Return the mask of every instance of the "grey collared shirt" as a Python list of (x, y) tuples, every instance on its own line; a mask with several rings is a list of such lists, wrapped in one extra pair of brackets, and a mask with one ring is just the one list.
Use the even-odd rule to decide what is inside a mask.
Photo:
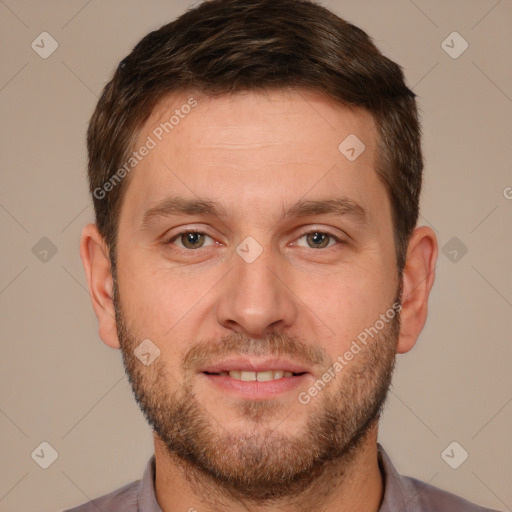
[[(399, 475), (382, 446), (378, 444), (378, 452), (379, 464), (384, 480), (384, 496), (379, 512), (499, 512), (487, 508), (481, 507), (453, 494), (447, 492), (416, 479)], [(64, 512), (162, 512), (155, 495), (154, 481), (155, 471), (155, 459), (154, 454), (147, 463), (142, 479), (131, 483), (100, 497)]]

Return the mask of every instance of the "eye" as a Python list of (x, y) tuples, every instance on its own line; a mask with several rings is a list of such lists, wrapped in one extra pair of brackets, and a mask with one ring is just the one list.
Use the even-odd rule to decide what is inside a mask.
[[(172, 238), (165, 242), (166, 245), (174, 245), (182, 249), (191, 250), (195, 250), (216, 244), (212, 237), (202, 232), (194, 230), (188, 230), (175, 234)], [(306, 239), (306, 245), (296, 242), (292, 245), (297, 245), (313, 249), (323, 249), (331, 247), (337, 243), (345, 243), (343, 240), (331, 233), (319, 230), (312, 230), (305, 233), (296, 240)], [(209, 239), (213, 242), (205, 246), (205, 239)]]
[(305, 238), (309, 248), (318, 249), (323, 249), (327, 247), (332, 247), (333, 244), (329, 245), (330, 240), (331, 241), (340, 243), (344, 243), (343, 240), (328, 232), (324, 232), (319, 230), (314, 230), (304, 233), (298, 240)]
[(188, 230), (189, 231), (184, 231), (177, 234), (165, 243), (168, 244), (173, 244), (175, 241), (180, 243), (175, 244), (179, 247), (185, 249), (199, 249), (206, 246), (204, 244), (205, 238), (213, 239), (209, 236), (204, 233), (198, 231)]

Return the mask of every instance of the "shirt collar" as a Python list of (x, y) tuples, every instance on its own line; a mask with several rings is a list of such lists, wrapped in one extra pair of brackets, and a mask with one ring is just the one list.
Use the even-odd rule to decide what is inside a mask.
[(392, 463), (389, 457), (382, 446), (377, 442), (378, 454), (378, 461), (383, 480), (384, 491), (381, 506), (378, 512), (408, 512), (408, 509), (401, 477)]
[[(408, 509), (401, 478), (384, 449), (378, 442), (377, 442), (379, 467), (383, 478), (383, 485), (384, 489), (383, 498), (379, 512), (407, 512)], [(153, 455), (149, 460), (147, 464), (141, 481), (138, 488), (138, 512), (162, 512), (162, 511), (156, 499), (155, 486), (155, 456)]]
[(138, 497), (138, 508), (137, 512), (162, 512), (162, 511), (156, 499), (155, 484), (155, 457), (154, 455), (149, 459), (144, 472), (143, 477), (139, 485), (137, 497)]

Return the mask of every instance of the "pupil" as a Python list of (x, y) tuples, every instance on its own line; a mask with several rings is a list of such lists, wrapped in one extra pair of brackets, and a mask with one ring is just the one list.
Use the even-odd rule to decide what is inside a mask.
[(314, 232), (316, 233), (311, 233), (310, 236), (314, 239), (312, 243), (318, 246), (318, 244), (324, 242), (327, 237), (328, 236), (322, 233)]
[(190, 245), (195, 245), (199, 243), (197, 239), (198, 238), (202, 235), (199, 233), (188, 233), (187, 236), (187, 243), (192, 244)]

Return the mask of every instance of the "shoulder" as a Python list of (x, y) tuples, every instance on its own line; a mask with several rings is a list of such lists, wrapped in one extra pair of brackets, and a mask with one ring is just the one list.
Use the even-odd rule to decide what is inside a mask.
[(405, 497), (408, 506), (407, 510), (416, 510), (428, 512), (439, 512), (443, 511), (450, 512), (499, 512), (492, 509), (482, 507), (454, 494), (431, 485), (412, 477), (406, 477), (402, 476), (401, 479)]
[(412, 477), (400, 475), (383, 447), (378, 443), (378, 452), (379, 464), (385, 483), (383, 502), (379, 512), (393, 512), (397, 511), (408, 512), (499, 512), (475, 504), (461, 497)]
[(137, 497), (140, 480), (137, 480), (113, 491), (88, 502), (82, 504), (74, 508), (65, 510), (64, 512), (98, 512), (98, 510), (107, 510), (113, 512), (137, 512), (138, 510)]

